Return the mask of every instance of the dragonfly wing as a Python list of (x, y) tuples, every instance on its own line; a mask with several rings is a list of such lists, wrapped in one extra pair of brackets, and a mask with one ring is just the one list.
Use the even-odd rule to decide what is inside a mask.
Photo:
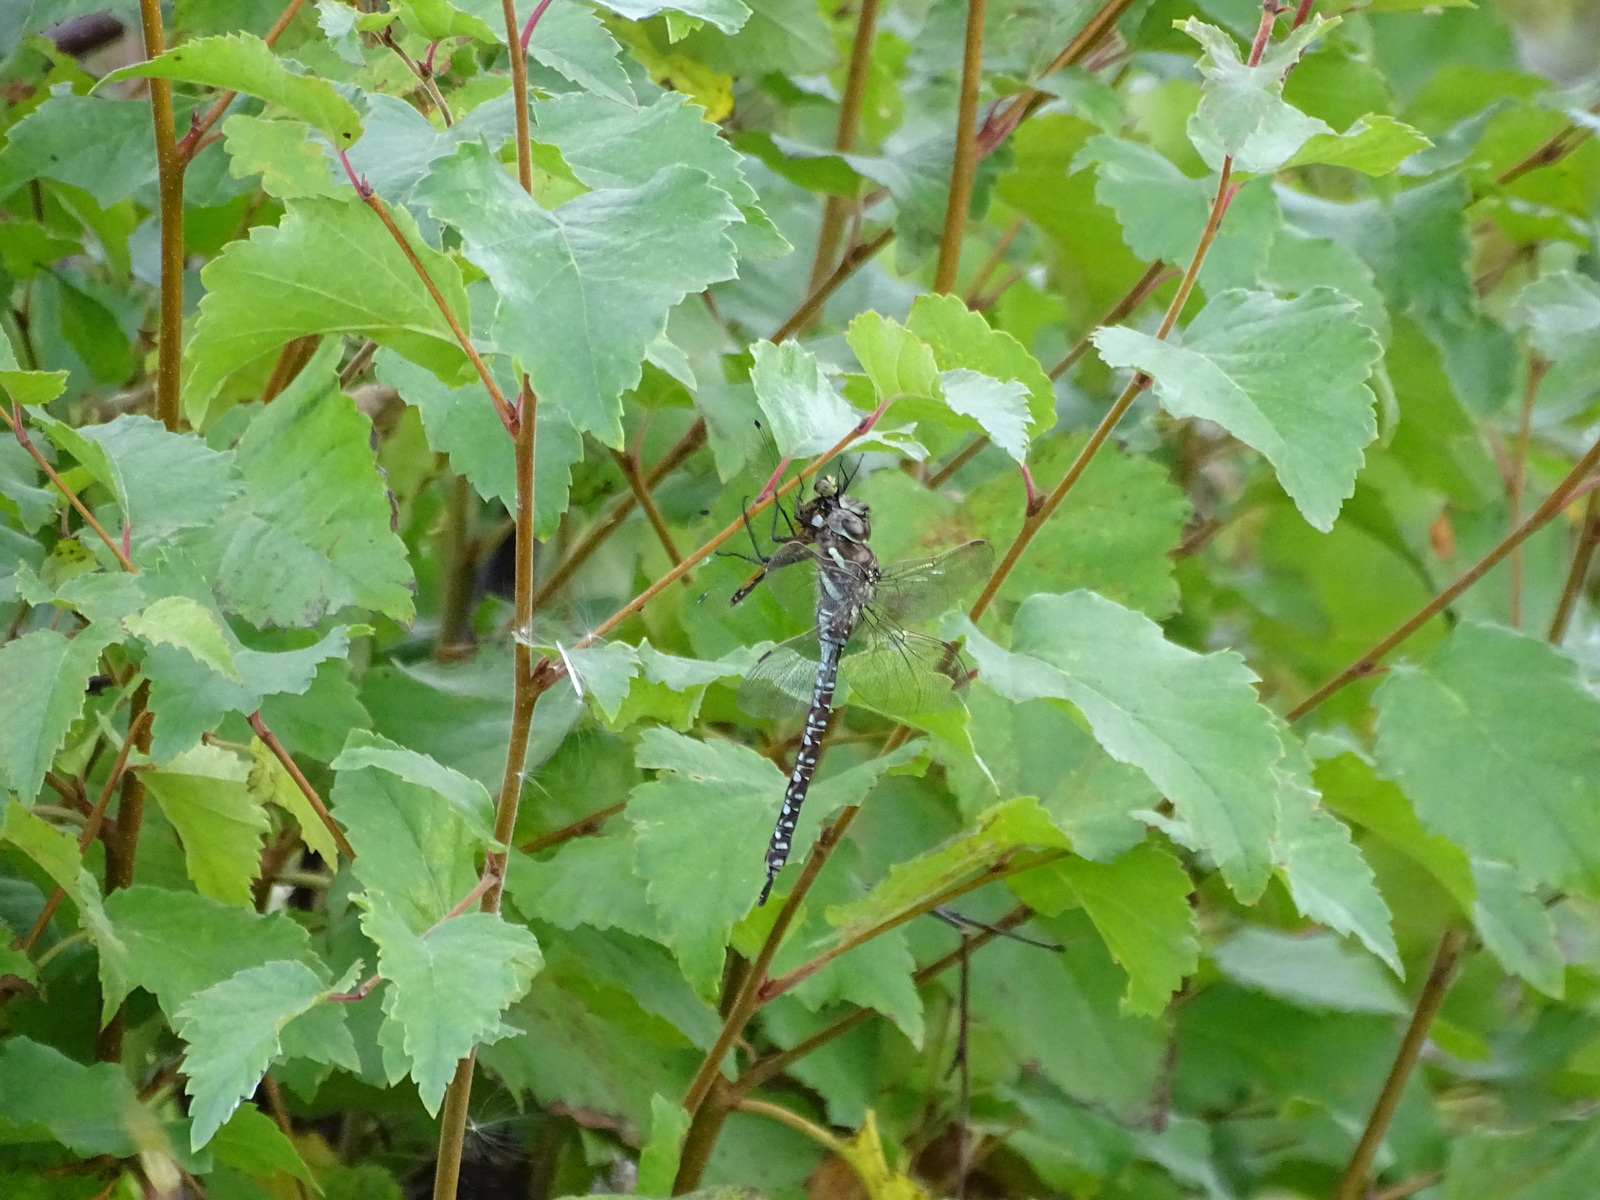
[(818, 670), (819, 644), (813, 629), (779, 644), (759, 658), (741, 684), (738, 694), (739, 707), (749, 715), (759, 717), (787, 717), (805, 713), (813, 694)]
[(957, 645), (908, 630), (870, 609), (864, 615), (852, 647), (860, 646), (853, 654), (848, 649), (841, 665), (841, 674), (848, 684), (850, 699), (895, 715), (937, 711), (958, 705), (969, 674), (967, 664)]
[(884, 570), (875, 590), (875, 604), (889, 615), (902, 622), (923, 621), (959, 606), (993, 570), (993, 548), (984, 540), (973, 540), (937, 556), (895, 563)]

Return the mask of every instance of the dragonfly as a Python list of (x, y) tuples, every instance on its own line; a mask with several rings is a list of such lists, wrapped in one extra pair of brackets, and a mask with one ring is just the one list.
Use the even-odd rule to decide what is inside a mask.
[(970, 675), (957, 645), (907, 629), (905, 623), (926, 620), (948, 609), (991, 569), (993, 554), (988, 542), (974, 539), (937, 556), (882, 566), (868, 544), (871, 531), (869, 506), (846, 493), (839, 479), (820, 479), (812, 499), (800, 506), (791, 522), (792, 535), (781, 539), (773, 553), (760, 559), (760, 570), (729, 599), (732, 605), (779, 572), (790, 578), (797, 566), (808, 564), (816, 577), (815, 622), (809, 630), (774, 647), (758, 660), (739, 688), (739, 705), (752, 716), (786, 717), (804, 711), (800, 745), (765, 859), (767, 877), (757, 904), (764, 905), (790, 853), (800, 811), (815, 774), (838, 687), (843, 681), (853, 699), (893, 713), (929, 712), (956, 705)]

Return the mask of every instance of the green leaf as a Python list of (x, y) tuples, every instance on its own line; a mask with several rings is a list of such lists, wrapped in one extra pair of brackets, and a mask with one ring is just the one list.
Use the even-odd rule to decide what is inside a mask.
[(491, 278), (500, 300), (492, 334), (499, 349), (515, 357), (544, 404), (556, 406), (580, 431), (593, 433), (608, 445), (621, 445), (620, 396), (638, 384), (646, 348), (664, 332), (668, 310), (689, 294), (734, 274), (732, 244), (724, 230), (741, 215), (704, 173), (681, 167), (664, 168), (639, 188), (602, 190), (572, 199), (550, 213), (537, 206), (483, 147), (468, 145), (452, 157), (435, 163), (417, 193), (432, 214), (461, 230), (467, 256)]
[(905, 327), (930, 348), (939, 371), (969, 370), (1003, 382), (1022, 383), (1027, 395), (1027, 437), (1035, 437), (1054, 426), (1056, 401), (1053, 385), (1036, 359), (1012, 334), (991, 327), (981, 314), (971, 310), (956, 295), (924, 293), (913, 302)]
[(1018, 797), (995, 806), (979, 816), (972, 828), (915, 859), (892, 866), (887, 877), (861, 899), (834, 907), (827, 914), (829, 922), (838, 928), (841, 940), (866, 931), (990, 867), (1024, 847), (1064, 848), (1065, 840), (1034, 797)]
[(996, 445), (1019, 463), (1026, 462), (1028, 446), (1028, 423), (1027, 390), (1021, 382), (1003, 382), (973, 371), (959, 368), (943, 372), (941, 382), (944, 399), (954, 413), (967, 417)]
[(282, 912), (263, 917), (251, 909), (223, 903), (198, 894), (142, 885), (113, 891), (105, 900), (106, 915), (128, 950), (129, 982), (154, 994), (164, 1012), (174, 1014), (193, 996), (245, 969), (281, 960), (298, 960), (317, 972), (321, 970), (305, 930)]
[[(895, 929), (878, 936), (831, 962), (799, 983), (791, 992), (798, 1001), (815, 1012), (826, 1012), (838, 1003), (873, 1008), (891, 1019), (914, 1047), (922, 1048), (924, 1033), (923, 1005), (912, 976), (917, 964), (903, 929)], [(832, 909), (861, 899), (866, 890), (859, 879), (859, 846), (848, 841), (838, 846), (812, 886), (798, 920), (790, 929), (768, 972), (775, 977), (783, 976), (832, 943), (835, 933), (826, 916)]]
[(1270, 46), (1256, 67), (1245, 64), (1229, 34), (1191, 17), (1181, 26), (1205, 50), (1197, 65), (1206, 82), (1198, 109), (1189, 122), (1189, 137), (1212, 170), (1219, 170), (1224, 158), (1231, 158), (1235, 170), (1254, 174), (1272, 171), (1287, 162), (1306, 141), (1317, 134), (1332, 132), (1324, 122), (1308, 116), (1282, 101), (1282, 80), (1309, 43), (1338, 22), (1315, 17)]
[[(881, 400), (903, 397), (941, 398), (940, 375), (931, 349), (902, 325), (869, 309), (852, 319), (845, 338)], [(755, 343), (756, 368), (751, 377), (757, 384), (758, 400), (763, 394), (758, 372), (776, 370), (781, 377), (809, 383), (808, 355), (792, 342), (776, 347), (764, 341)], [(766, 389), (771, 392), (779, 380), (770, 380)], [(772, 419), (772, 408), (764, 401), (762, 406)]]
[(392, 7), (406, 27), (430, 42), (452, 37), (466, 37), (490, 43), (504, 43), (503, 21), (496, 26), (489, 26), (484, 20), (442, 0), (404, 0)]
[[(186, 357), (191, 367), (184, 388), (184, 407), (191, 420), (203, 421), (218, 389), (230, 373), (299, 337), (327, 333), (371, 337), (454, 384), (466, 381), (470, 367), (447, 322), (407, 258), (374, 212), (357, 200), (310, 196), (289, 201), (277, 226), (255, 225), (248, 239), (233, 241), (201, 271), (206, 290)], [(468, 324), (468, 305), (456, 263), (424, 244), (407, 212), (395, 208), (391, 215), (463, 328)]]
[(1477, 893), (1473, 909), (1473, 923), (1484, 944), (1507, 971), (1520, 976), (1551, 998), (1559, 999), (1564, 995), (1565, 967), (1550, 912), (1531, 888), (1518, 879), (1516, 871), (1504, 864), (1475, 858), (1471, 864)]
[(277, 961), (240, 971), (194, 995), (174, 1015), (175, 1028), (187, 1045), (184, 1061), (185, 1091), (190, 1097), (191, 1145), (196, 1150), (205, 1145), (236, 1109), (240, 1101), (254, 1091), (267, 1068), (280, 1053), (286, 1027), (334, 991), (305, 964), (298, 961)]
[(221, 125), (233, 177), (243, 179), (257, 175), (261, 176), (261, 186), (268, 195), (284, 200), (313, 196), (336, 197), (342, 194), (344, 185), (333, 175), (329, 161), (320, 144), (310, 139), (306, 127), (297, 121), (271, 120), (235, 113)]
[[(1070, 502), (1052, 516), (1002, 585), (1001, 597), (1017, 603), (1038, 592), (1065, 592), (1083, 587), (1159, 620), (1173, 614), (1180, 604), (1173, 557), (1193, 514), (1192, 506), (1163, 464), (1107, 446), (1094, 456), (1073, 490)], [(1026, 516), (1019, 502), (1016, 478), (1001, 475), (973, 488), (963, 509), (974, 526), (999, 547), (1010, 544)], [(1038, 444), (1031, 467), (1041, 486), (1062, 476), (1084, 446), (1085, 436), (1050, 437)]]
[(1444, 1183), (1443, 1200), (1578, 1200), (1586, 1192), (1600, 1167), (1600, 1122), (1591, 1116), (1585, 1120), (1553, 1119), (1541, 1122), (1529, 1131), (1475, 1130), (1464, 1133), (1453, 1145)]
[(306, 848), (317, 854), (329, 865), (337, 864), (340, 858), (338, 847), (331, 833), (298, 785), (273, 752), (259, 737), (252, 737), (250, 745), (252, 763), (248, 780), (249, 793), (261, 804), (273, 803), (294, 817)]
[(113, 637), (94, 625), (70, 639), (50, 629), (35, 630), (0, 646), (0, 780), (23, 801), (30, 803), (37, 796), (45, 774), (72, 725), (84, 708), (88, 680), (98, 669), (100, 654)]
[[(757, 195), (744, 176), (739, 155), (700, 108), (681, 95), (668, 92), (646, 108), (580, 91), (536, 100), (531, 106), (535, 124), (531, 139), (536, 143), (556, 146), (575, 176), (590, 188), (635, 188), (649, 183), (659, 170), (678, 165), (695, 168), (708, 174), (712, 183), (742, 208), (756, 203)], [(543, 32), (545, 17), (536, 30)]]
[[(515, 503), (515, 470), (513, 444), (480, 382), (453, 389), (440, 382), (432, 373), (384, 349), (375, 359), (377, 379), (396, 388), (404, 400), (419, 410), (431, 449), (449, 455), (453, 471), (465, 476), (483, 499), (498, 500), (510, 511)], [(572, 466), (583, 459), (582, 437), (554, 406), (541, 406), (536, 418), (534, 536), (545, 539), (555, 533), (568, 506)]]
[[(152, 708), (156, 715), (150, 752), (153, 761), (161, 764), (195, 743), (204, 733), (213, 732), (229, 712), (248, 714), (260, 709), (268, 696), (306, 693), (313, 683), (320, 663), (343, 658), (349, 647), (351, 626), (337, 626), (311, 645), (280, 651), (266, 651), (249, 648), (238, 642), (228, 626), (221, 627), (242, 681), (236, 684), (185, 653), (157, 644), (146, 655), (144, 669), (151, 681)], [(278, 642), (292, 640), (280, 634)]]
[(1353, 493), (1355, 477), (1363, 462), (1362, 449), (1377, 435), (1372, 392), (1365, 382), (1382, 350), (1370, 330), (1355, 319), (1356, 303), (1333, 289), (1319, 287), (1286, 302), (1264, 293), (1228, 291), (1213, 299), (1187, 329), (1181, 347), (1123, 327), (1100, 330), (1093, 339), (1103, 358), (1111, 366), (1135, 367), (1154, 376), (1157, 399), (1176, 416), (1209, 418), (1265, 455), (1308, 522), (1325, 532), (1331, 528), (1343, 501)]
[(1107, 864), (1070, 856), (1052, 867), (1062, 874), (1105, 940), (1112, 956), (1128, 974), (1128, 989), (1122, 1003), (1127, 1011), (1159, 1016), (1171, 996), (1198, 966), (1199, 950), (1194, 914), (1188, 899), (1194, 884), (1172, 853), (1146, 842)]
[(130, 989), (128, 949), (108, 919), (101, 900), (99, 884), (84, 866), (76, 838), (52, 826), (14, 800), (7, 807), (0, 838), (13, 844), (43, 870), (78, 908), (80, 923), (99, 949), (99, 972), (102, 986), (101, 1023), (109, 1022)]
[(505, 922), (496, 914), (474, 912), (453, 918), (417, 936), (399, 915), (378, 905), (362, 915), (362, 927), (379, 949), (379, 970), (389, 984), (384, 990), (384, 1013), (403, 1029), (403, 1044), (425, 1108), (434, 1115), (458, 1063), (477, 1043), (500, 1036), (504, 1010), (525, 992), (543, 963), (537, 941), (527, 929)]
[(135, 77), (174, 79), (253, 95), (280, 107), (324, 134), (335, 149), (346, 149), (360, 138), (363, 129), (355, 108), (326, 81), (293, 74), (260, 38), (244, 33), (191, 40), (152, 59), (106, 74), (102, 84)]
[(1065, 953), (1051, 953), (1008, 939), (998, 939), (974, 958), (971, 974), (971, 1008), (975, 1030), (983, 1030), (1010, 1051), (1018, 1071), (1037, 1072), (1078, 1102), (1132, 1123), (1147, 1112), (1168, 1038), (1155, 1020), (1125, 1012), (1120, 1004), (1128, 983), (1085, 914), (1072, 912), (1034, 922), (1029, 931), (1064, 945)]
[(1425, 663), (1396, 665), (1377, 691), (1377, 754), (1383, 774), (1402, 786), (1424, 824), (1465, 848), (1472, 856), (1510, 863), (1526, 880), (1588, 890), (1600, 885), (1600, 812), (1593, 800), (1600, 783), (1600, 704), (1582, 683), (1574, 663), (1542, 640), (1501, 627), (1466, 622)]
[(353, 730), (339, 756), (330, 764), (335, 771), (375, 768), (392, 774), (408, 783), (432, 790), (444, 799), (470, 830), (487, 844), (493, 841), (494, 802), (483, 784), (437, 762), (428, 756), (402, 747), (387, 739), (363, 730)]
[(105, 424), (71, 427), (36, 409), (31, 415), (58, 448), (72, 455), (100, 483), (112, 492), (128, 531), (131, 548), (142, 548), (167, 539), (180, 530), (204, 527), (212, 524), (241, 488), (234, 470), (234, 454), (212, 450), (194, 433), (173, 434), (151, 418), (127, 413)]
[[(507, 890), (519, 911), (569, 931), (585, 924), (600, 930), (620, 929), (639, 936), (661, 940), (660, 919), (647, 897), (645, 880), (634, 869), (635, 838), (625, 825), (614, 832), (567, 842), (553, 855), (538, 861), (513, 851), (508, 864)], [(606, 878), (608, 886), (599, 890), (591, 885), (595, 878)]]
[(269, 1116), (254, 1107), (244, 1106), (238, 1108), (212, 1139), (210, 1147), (219, 1162), (254, 1177), (267, 1178), (280, 1170), (315, 1187), (311, 1172), (288, 1137)]
[(254, 419), (238, 444), (237, 459), (246, 489), (220, 521), (216, 537), (222, 550), (215, 591), (224, 608), (258, 625), (308, 626), (348, 604), (377, 610), (401, 622), (413, 615), (412, 576), (404, 544), (391, 528), (391, 508), (369, 444), (369, 423), (350, 399), (335, 389), (323, 390), (302, 375), (305, 387), (288, 389)]
[(1404, 1015), (1410, 1008), (1373, 958), (1348, 950), (1331, 934), (1292, 935), (1247, 925), (1216, 949), (1213, 956), (1221, 972), (1241, 985), (1263, 991), (1300, 1006), (1341, 1011)]
[(1278, 777), (1278, 826), (1272, 842), (1274, 863), (1300, 913), (1340, 933), (1355, 935), (1398, 975), (1404, 975), (1391, 926), (1391, 913), (1374, 880), (1373, 873), (1343, 822), (1319, 806), (1319, 797), (1312, 783), (1312, 766), (1295, 736), (1283, 727), (1284, 757), (1274, 769)]
[(637, 100), (625, 69), (618, 59), (620, 47), (591, 8), (580, 4), (553, 4), (540, 18), (528, 43), (528, 54), (538, 62), (556, 71), (584, 90), (573, 95), (590, 95), (634, 107)]
[(788, 459), (818, 454), (838, 442), (859, 423), (859, 415), (838, 393), (824, 375), (814, 355), (791, 340), (777, 346), (764, 340), (753, 343), (754, 366), (750, 375), (755, 394), (780, 455)]
[[(100, 206), (107, 207), (154, 184), (158, 172), (149, 102), (141, 100), (115, 100), (73, 94), (70, 85), (59, 84), (49, 98), (8, 129), (6, 145), (0, 149), (0, 194), (5, 194), (33, 179), (51, 178), (85, 190)], [(15, 396), (22, 403), (42, 403), (53, 397), (31, 398)]]
[(0, 1142), (57, 1141), (85, 1159), (101, 1154), (132, 1157), (142, 1148), (135, 1134), (151, 1132), (144, 1126), (157, 1124), (155, 1116), (140, 1102), (131, 1083), (119, 1064), (100, 1063), (85, 1067), (53, 1048), (33, 1041), (25, 1036), (13, 1035), (0, 1045)]
[(1361, 826), (1426, 869), (1455, 901), (1463, 915), (1470, 915), (1476, 891), (1471, 864), (1465, 852), (1444, 837), (1426, 832), (1399, 788), (1377, 776), (1370, 764), (1353, 754), (1348, 753), (1317, 763), (1315, 781), (1328, 808)]
[(681, 1149), (688, 1130), (691, 1114), (678, 1102), (654, 1093), (651, 1098), (651, 1124), (649, 1137), (640, 1154), (636, 1194), (647, 1197), (668, 1197), (672, 1195), (674, 1179), (678, 1170)]
[(252, 906), (251, 884), (258, 872), (261, 842), (269, 827), (267, 816), (247, 789), (248, 766), (231, 753), (215, 746), (198, 745), (172, 759), (166, 766), (143, 773), (143, 780), (182, 840), (188, 874), (201, 894), (229, 904)]
[(1313, 136), (1283, 165), (1293, 167), (1314, 164), (1325, 164), (1350, 168), (1371, 176), (1388, 175), (1404, 160), (1413, 154), (1431, 147), (1433, 143), (1412, 127), (1383, 114), (1369, 114), (1353, 124), (1341, 134), (1323, 133)]
[(731, 34), (737, 32), (751, 16), (751, 9), (740, 0), (672, 0), (668, 4), (656, 0), (607, 0), (602, 6), (630, 20), (641, 20), (664, 11), (675, 12), (712, 24), (724, 33)]
[(235, 682), (243, 682), (216, 615), (208, 608), (187, 596), (177, 595), (158, 600), (140, 612), (123, 617), (122, 625), (129, 632), (153, 644), (162, 643), (184, 650), (198, 662)]
[(1070, 701), (1082, 711), (1098, 741), (1115, 759), (1141, 767), (1191, 828), (1199, 844), (1214, 857), (1226, 881), (1243, 900), (1253, 900), (1266, 884), (1277, 804), (1272, 769), (1282, 752), (1270, 712), (1258, 702), (1252, 684), (1255, 677), (1232, 651), (1200, 655), (1164, 640), (1156, 624), (1097, 595), (1081, 591), (1062, 596), (1037, 595), (1022, 603), (1014, 623), (1012, 652), (1006, 652), (965, 623), (969, 649), (989, 686), (1016, 702), (1048, 696)]
[[(352, 869), (370, 894), (420, 932), (438, 921), (474, 888), (478, 877), (474, 856), (485, 841), (458, 809), (433, 788), (377, 766), (346, 766), (337, 769), (337, 778), (330, 797), (335, 817), (345, 829), (357, 857)], [(350, 735), (358, 747), (372, 745), (377, 739), (359, 730)]]

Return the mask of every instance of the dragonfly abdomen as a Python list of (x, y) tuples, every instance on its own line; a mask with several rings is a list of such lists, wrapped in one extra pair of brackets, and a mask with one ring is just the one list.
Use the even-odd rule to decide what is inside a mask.
[(796, 760), (766, 855), (767, 878), (758, 901), (758, 906), (765, 905), (776, 877), (786, 863), (790, 852), (801, 808), (815, 774), (833, 702), (843, 642), (822, 641), (820, 662), (812, 700), (806, 715)]

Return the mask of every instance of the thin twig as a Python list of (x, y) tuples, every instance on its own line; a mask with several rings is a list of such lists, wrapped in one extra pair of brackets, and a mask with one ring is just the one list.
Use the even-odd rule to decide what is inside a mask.
[[(533, 605), (536, 611), (540, 610), (621, 524), (632, 511), (637, 501), (632, 491), (618, 499), (610, 512), (599, 521), (535, 591)], [(707, 429), (704, 419), (700, 417), (679, 440), (645, 476), (645, 487), (652, 490), (669, 473), (684, 461), (706, 441)]]
[[(791, 1065), (878, 1015), (876, 1010), (863, 1007), (835, 1021), (789, 1049), (770, 1054), (756, 1061), (741, 1076), (734, 1086), (741, 1094), (761, 1085), (785, 1071)], [(960, 948), (917, 970), (912, 978), (915, 987), (920, 988), (959, 962), (964, 952), (977, 949), (1028, 920), (1033, 914), (1030, 908), (1021, 904), (995, 922), (992, 928), (974, 935), (966, 947)]]
[(1018, 216), (1014, 218), (978, 269), (968, 287), (965, 302), (969, 308), (976, 308), (983, 290), (992, 275), (1004, 259), (1006, 253), (1019, 235), (1025, 224), (1025, 217)]
[(356, 856), (342, 829), (332, 817), (324, 802), (278, 738), (266, 724), (258, 710), (249, 715), (249, 723), (256, 734), (269, 749), (294, 782), (334, 840), (340, 852), (349, 860), (354, 860)]
[[(850, 153), (855, 147), (863, 98), (869, 77), (879, 0), (861, 0), (840, 105), (833, 148), (841, 154)], [(813, 290), (823, 281), (836, 265), (834, 259), (849, 209), (855, 201), (842, 196), (829, 194), (826, 199), (811, 270), (808, 287)]]
[(0, 404), (0, 420), (4, 420), (22, 446), (41, 468), (59, 492), (78, 512), (85, 522), (111, 551), (126, 572), (137, 574), (138, 570), (120, 544), (111, 537), (86, 506), (65, 482), (34, 444), (23, 423), (20, 407), (13, 402), (13, 412), (8, 412)]
[(1068, 851), (1059, 849), (1017, 864), (1004, 860), (982, 870), (975, 875), (936, 894), (875, 925), (844, 937), (833, 946), (803, 963), (782, 977), (767, 982), (760, 989), (760, 999), (764, 1003), (790, 990), (845, 953), (913, 919), (992, 882), (1034, 869), (1066, 856)]
[(834, 1154), (850, 1163), (849, 1148), (845, 1142), (826, 1130), (789, 1109), (769, 1102), (752, 1099), (739, 1099), (733, 1105), (738, 1111), (763, 1116), (780, 1123), (815, 1141)]
[[(1588, 127), (1569, 122), (1525, 157), (1503, 171), (1495, 178), (1496, 185), (1505, 186), (1524, 175), (1536, 169), (1551, 165), (1572, 153), (1593, 136), (1593, 131)], [(1600, 101), (1589, 107), (1589, 112), (1600, 114)]]
[(1374, 1158), (1400, 1101), (1406, 1083), (1419, 1056), (1431, 1025), (1448, 989), (1454, 971), (1466, 943), (1466, 935), (1453, 927), (1442, 936), (1429, 974), (1418, 997), (1409, 1023), (1365, 1128), (1338, 1184), (1333, 1200), (1361, 1200)]
[[(86, 852), (100, 831), (111, 795), (119, 782), (128, 760), (138, 738), (153, 717), (148, 711), (141, 711), (132, 718), (127, 732), (96, 803), (91, 810), (78, 837), (78, 849), (80, 856)], [(65, 895), (64, 889), (59, 886), (54, 889), (29, 932), (15, 947), (30, 954)]]
[(1547, 634), (1548, 640), (1559, 645), (1564, 639), (1578, 599), (1583, 591), (1596, 550), (1600, 543), (1600, 491), (1591, 491), (1584, 512), (1579, 539), (1561, 596)]
[[(666, 523), (653, 499), (649, 488), (641, 474), (636, 460), (628, 451), (616, 450), (613, 455), (625, 477), (635, 500), (642, 509), (673, 565), (677, 565), (683, 560)], [(689, 577), (684, 575), (684, 583), (689, 583)]]
[(381, 220), (422, 282), (449, 326), (458, 343), (477, 371), (507, 432), (514, 430), (514, 414), (488, 367), (479, 354), (448, 303), (391, 215), (387, 206), (364, 180), (357, 180), (351, 172), (359, 196)]
[[(148, 80), (157, 163), (159, 206), (159, 252), (160, 272), (156, 396), (157, 415), (170, 432), (181, 429), (180, 388), (183, 282), (183, 182), (187, 158), (179, 151), (174, 122), (171, 80), (154, 76)], [(139, 0), (145, 58), (153, 61), (165, 52), (165, 41), (159, 0)]]
[(933, 285), (934, 293), (948, 293), (955, 289), (979, 153), (977, 142), (977, 107), (982, 75), (982, 53), (987, 0), (967, 0), (967, 16), (964, 39), (962, 72), (955, 132), (955, 146), (939, 253)]
[(1159, 259), (1151, 265), (1122, 298), (1118, 300), (1094, 326), (1078, 339), (1066, 355), (1048, 371), (1049, 378), (1055, 380), (1078, 360), (1092, 344), (1092, 334), (1099, 329), (1118, 324), (1134, 311), (1157, 288), (1179, 274)]
[[(201, 148), (200, 144), (238, 95), (236, 91), (221, 92), (206, 113), (196, 121), (179, 144), (179, 150), (185, 162), (190, 161)], [(290, 0), (283, 13), (263, 37), (263, 41), (269, 46), (275, 43), (301, 9), (306, 0)]]
[(839, 264), (822, 284), (813, 289), (786, 321), (772, 335), (770, 341), (781, 342), (809, 327), (833, 293), (859, 269), (893, 239), (895, 230), (891, 227), (885, 229), (868, 242), (858, 244), (845, 254)]
[(1446, 608), (1526, 539), (1561, 512), (1573, 500), (1573, 495), (1600, 462), (1600, 440), (1597, 440), (1537, 509), (1475, 564), (1382, 639), (1286, 714), (1286, 719), (1292, 722), (1307, 714), (1346, 685), (1371, 673), (1382, 658)]
[(590, 814), (568, 825), (535, 838), (518, 847), (519, 852), (531, 855), (573, 839), (591, 835), (610, 817), (623, 811), (627, 802), (622, 801)]

